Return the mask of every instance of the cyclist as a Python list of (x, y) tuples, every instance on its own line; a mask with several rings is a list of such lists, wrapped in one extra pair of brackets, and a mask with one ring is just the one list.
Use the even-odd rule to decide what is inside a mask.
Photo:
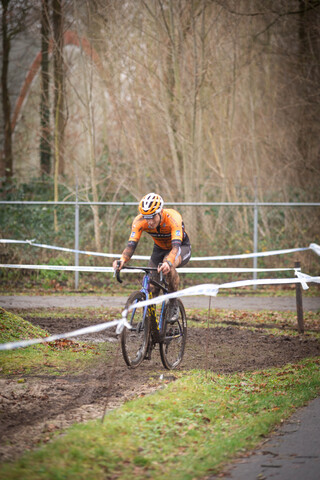
[[(149, 193), (142, 198), (139, 204), (139, 210), (140, 214), (133, 220), (131, 232), (126, 248), (122, 252), (119, 266), (117, 259), (113, 263), (113, 268), (121, 270), (125, 264), (130, 260), (136, 248), (141, 236), (142, 232), (145, 231), (152, 236), (154, 243), (153, 251), (149, 262), (149, 266), (156, 267), (161, 263), (162, 265), (158, 269), (158, 274), (162, 271), (167, 276), (169, 292), (176, 292), (179, 288), (179, 276), (176, 267), (186, 265), (191, 256), (191, 245), (181, 216), (175, 209), (163, 209), (164, 203), (162, 197), (155, 193)], [(170, 299), (170, 314), (171, 320), (177, 320), (179, 313), (177, 303), (175, 299)], [(152, 290), (154, 295), (158, 295), (158, 293), (153, 286)]]

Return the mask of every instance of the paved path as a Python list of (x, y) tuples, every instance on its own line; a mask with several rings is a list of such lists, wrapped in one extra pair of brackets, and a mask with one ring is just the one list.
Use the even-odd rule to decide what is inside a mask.
[[(268, 441), (266, 442), (248, 458), (243, 459), (236, 463), (234, 463), (226, 469), (222, 478), (226, 480), (320, 480), (320, 396), (312, 401), (307, 406), (300, 409), (291, 416), (290, 419), (274, 432)], [(208, 479), (213, 480), (220, 478), (213, 476)]]
[[(0, 296), (0, 306), (5, 309), (20, 308), (18, 309), (39, 308), (55, 308), (59, 307), (70, 308), (101, 307), (123, 307), (127, 297), (93, 296), (22, 296)], [(263, 297), (253, 296), (247, 297), (243, 296), (231, 297), (218, 296), (216, 297), (211, 297), (211, 308), (218, 308), (236, 310), (265, 310), (292, 311), (296, 311), (296, 301), (294, 296), (290, 297)], [(210, 297), (204, 296), (183, 297), (183, 302), (186, 308), (208, 308)], [(320, 310), (320, 297), (307, 297), (303, 299), (303, 307), (305, 311), (315, 311)]]

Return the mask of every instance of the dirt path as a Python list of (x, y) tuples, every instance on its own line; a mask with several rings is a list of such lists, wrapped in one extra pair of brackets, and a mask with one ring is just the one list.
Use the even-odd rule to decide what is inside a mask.
[[(101, 358), (95, 368), (82, 375), (42, 376), (29, 375), (22, 378), (0, 378), (0, 460), (14, 459), (22, 454), (24, 450), (34, 448), (42, 441), (49, 441), (54, 431), (68, 427), (73, 423), (102, 417), (105, 410), (114, 409), (131, 398), (149, 393), (164, 386), (175, 379), (175, 372), (165, 371), (162, 366), (158, 350), (154, 351), (151, 361), (145, 361), (137, 370), (128, 370), (117, 347), (115, 353), (109, 361)], [(229, 326), (225, 328), (218, 327), (209, 329), (189, 328), (186, 352), (180, 371), (187, 371), (196, 365), (201, 369), (209, 369), (218, 373), (254, 370), (283, 365), (310, 356), (320, 355), (320, 343), (312, 339), (284, 336), (275, 336)], [(31, 322), (44, 328), (51, 333), (60, 333), (66, 330), (66, 319), (45, 317), (33, 316), (32, 310), (24, 313), (20, 309), (18, 313)], [(93, 311), (90, 319), (87, 309), (84, 318), (67, 316), (67, 331), (86, 326), (90, 323), (96, 323)], [(114, 330), (97, 334), (97, 338), (87, 337), (84, 341), (108, 341), (116, 343), (117, 339)]]

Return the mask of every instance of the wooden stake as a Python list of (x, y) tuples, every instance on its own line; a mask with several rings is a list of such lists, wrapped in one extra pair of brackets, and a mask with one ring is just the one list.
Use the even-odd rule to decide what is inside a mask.
[[(296, 283), (296, 304), (297, 312), (298, 332), (300, 333), (304, 333), (304, 324), (303, 313), (302, 292), (302, 288), (300, 283)], [(300, 268), (300, 262), (295, 262), (295, 268)]]

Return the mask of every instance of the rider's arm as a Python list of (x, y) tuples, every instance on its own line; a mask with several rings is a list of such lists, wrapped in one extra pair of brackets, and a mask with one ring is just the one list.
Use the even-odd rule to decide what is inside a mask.
[(118, 260), (113, 261), (113, 268), (121, 270), (123, 267), (125, 263), (129, 262), (129, 261), (133, 254), (136, 248), (137, 244), (137, 242), (129, 241), (126, 247), (123, 251), (120, 260), (119, 258), (120, 265), (118, 265)]
[(170, 262), (174, 267), (176, 259), (179, 255), (180, 245), (181, 247), (181, 241), (177, 240), (173, 240), (175, 241), (172, 241), (172, 248), (169, 254), (166, 258), (166, 260), (170, 266)]
[(130, 260), (136, 248), (137, 244), (137, 242), (129, 241), (126, 247), (122, 253), (120, 260), (126, 263)]
[(170, 252), (165, 261), (167, 261), (170, 267), (175, 265), (177, 259), (178, 259), (183, 238), (183, 233), (184, 229), (181, 215), (177, 212), (172, 212), (170, 220), (171, 228), (171, 244), (172, 248)]
[(162, 265), (159, 269), (159, 273), (161, 271), (165, 274), (169, 273), (171, 269), (171, 267), (176, 267), (175, 262), (179, 255), (181, 243), (182, 242), (178, 240), (174, 240), (172, 243), (172, 248), (169, 254), (164, 261)]

